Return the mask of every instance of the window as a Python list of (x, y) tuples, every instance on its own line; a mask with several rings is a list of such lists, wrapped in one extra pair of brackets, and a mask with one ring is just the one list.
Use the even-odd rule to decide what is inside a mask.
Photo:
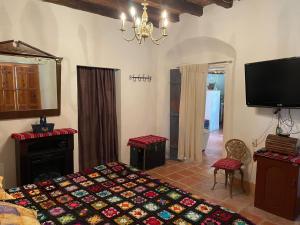
[(1, 63), (0, 66), (0, 111), (19, 111), (34, 110), (41, 109), (41, 98), (40, 93), (39, 74), (39, 70), (38, 65), (30, 64), (21, 64)]

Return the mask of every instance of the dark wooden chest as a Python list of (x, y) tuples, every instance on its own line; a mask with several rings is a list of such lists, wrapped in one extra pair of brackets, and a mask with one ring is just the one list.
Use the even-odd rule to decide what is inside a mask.
[(166, 142), (160, 142), (156, 143), (153, 143), (144, 148), (132, 146), (130, 148), (130, 165), (139, 169), (144, 170), (148, 170), (165, 164), (165, 150)]
[(255, 201), (254, 203), (255, 207), (259, 208), (282, 217), (292, 220), (296, 218), (299, 213), (300, 191), (299, 165), (286, 161), (268, 158), (261, 156), (256, 156), (257, 164), (256, 184), (255, 195)]

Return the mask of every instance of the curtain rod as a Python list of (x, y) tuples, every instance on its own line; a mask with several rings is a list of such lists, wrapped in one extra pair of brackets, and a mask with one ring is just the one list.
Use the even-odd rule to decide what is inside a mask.
[[(232, 61), (219, 61), (221, 62), (216, 62), (208, 63), (208, 65), (224, 64), (228, 64), (234, 62)], [(180, 66), (175, 67), (178, 69), (182, 66), (189, 65), (196, 65), (194, 64), (184, 64)]]
[(87, 66), (77, 65), (77, 68), (81, 67), (82, 68), (92, 68), (105, 69), (119, 70), (121, 69), (115, 68), (101, 67), (91, 66)]
[(232, 63), (232, 61), (222, 61), (218, 62), (208, 63), (208, 65), (222, 64), (228, 63)]

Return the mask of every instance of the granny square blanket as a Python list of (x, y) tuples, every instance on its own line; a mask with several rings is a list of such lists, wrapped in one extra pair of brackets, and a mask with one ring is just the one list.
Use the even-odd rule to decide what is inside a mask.
[(101, 165), (76, 173), (33, 184), (29, 184), (21, 187), (17, 187), (6, 190), (16, 199), (7, 201), (38, 211), (38, 219), (42, 225), (58, 225), (62, 224), (79, 225), (85, 224), (90, 225), (108, 225), (112, 224), (123, 225), (137, 224), (142, 225), (160, 225), (164, 224), (187, 225), (195, 224), (204, 225), (252, 225), (253, 223), (240, 215), (228, 209), (199, 198), (188, 193), (167, 183), (164, 183), (138, 170), (117, 162), (114, 162), (103, 165)]

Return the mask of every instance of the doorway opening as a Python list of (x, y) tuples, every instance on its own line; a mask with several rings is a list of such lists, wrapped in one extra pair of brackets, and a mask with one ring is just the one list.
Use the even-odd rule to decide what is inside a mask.
[(223, 132), (224, 117), (225, 81), (226, 72), (224, 65), (219, 64), (214, 64), (209, 66), (208, 74), (207, 76), (205, 113), (204, 130), (204, 134), (205, 158), (212, 162), (222, 157), (223, 155), (223, 147), (224, 143)]
[[(206, 95), (209, 96), (209, 93), (218, 92), (218, 97), (215, 103), (213, 100), (211, 104), (205, 99), (205, 104), (203, 104), (208, 114), (213, 111), (212, 109), (216, 110), (215, 115), (210, 118), (209, 115), (205, 115), (203, 119), (204, 124), (202, 142), (203, 146), (198, 150), (202, 152), (202, 160), (204, 164), (210, 165), (219, 159), (224, 157), (224, 147), (225, 141), (231, 137), (231, 110), (227, 107), (232, 105), (231, 97), (232, 95), (232, 78), (233, 74), (232, 71), (233, 61), (221, 61), (223, 62), (209, 63), (206, 86)], [(170, 70), (170, 146), (169, 159), (177, 159), (178, 151), (179, 129), (179, 114), (181, 90), (181, 75), (180, 70), (178, 68)], [(224, 113), (225, 110), (228, 113)]]

